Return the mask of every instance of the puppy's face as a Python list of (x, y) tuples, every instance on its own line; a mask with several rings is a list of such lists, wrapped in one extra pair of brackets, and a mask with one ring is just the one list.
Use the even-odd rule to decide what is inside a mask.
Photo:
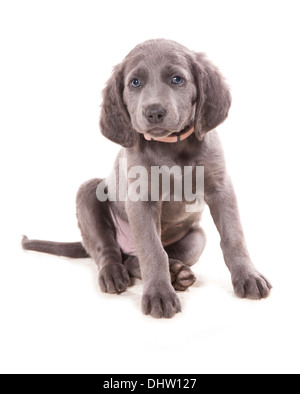
[(231, 101), (229, 89), (218, 69), (201, 53), (195, 53), (175, 42), (162, 39), (157, 39), (144, 42), (133, 49), (120, 64), (116, 67), (103, 92), (103, 100), (100, 121), (100, 127), (104, 136), (126, 148), (134, 147), (138, 140), (138, 135), (146, 133), (154, 138), (162, 138), (175, 132), (179, 132), (193, 124), (195, 137), (201, 141), (204, 135), (224, 121), (227, 116)]
[(181, 46), (162, 41), (159, 45), (150, 42), (146, 45), (136, 47), (129, 55), (124, 74), (124, 81), (123, 100), (131, 119), (134, 129), (140, 133), (147, 133), (153, 137), (164, 137), (173, 133), (178, 132), (192, 124), (194, 119), (197, 91), (196, 87), (188, 59)]

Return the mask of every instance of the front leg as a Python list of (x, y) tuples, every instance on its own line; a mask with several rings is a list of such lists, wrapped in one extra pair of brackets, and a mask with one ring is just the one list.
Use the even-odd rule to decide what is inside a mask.
[(168, 256), (162, 245), (160, 235), (161, 231), (160, 226), (160, 221), (161, 203), (157, 202), (139, 201), (127, 201), (126, 209), (136, 248), (141, 270), (141, 274), (143, 282), (142, 310), (144, 314), (152, 316), (156, 318), (171, 318), (181, 309), (179, 300), (172, 286), (170, 277)]
[(221, 246), (225, 262), (231, 273), (234, 290), (237, 296), (242, 298), (259, 299), (267, 297), (272, 286), (264, 276), (259, 273), (251, 261), (246, 245), (239, 215), (236, 197), (231, 181), (225, 174), (223, 181), (218, 183), (218, 188), (211, 184), (205, 191), (205, 199), (210, 209), (211, 214), (221, 237)]

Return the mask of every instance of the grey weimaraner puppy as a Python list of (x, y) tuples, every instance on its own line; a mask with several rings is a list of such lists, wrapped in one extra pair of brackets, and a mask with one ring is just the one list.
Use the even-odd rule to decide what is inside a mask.
[[(100, 179), (90, 180), (80, 187), (77, 197), (77, 216), (84, 243), (61, 243), (23, 239), (23, 248), (72, 257), (92, 257), (99, 268), (99, 283), (102, 291), (110, 293), (124, 292), (130, 283), (129, 277), (134, 276), (143, 279), (142, 312), (157, 318), (170, 318), (182, 309), (175, 290), (184, 290), (193, 284), (195, 279), (190, 267), (197, 262), (205, 246), (205, 234), (199, 225), (202, 209), (188, 209), (188, 199), (177, 199), (173, 191), (169, 200), (160, 190), (156, 199), (144, 198), (146, 193), (140, 193), (140, 198), (121, 198), (117, 191), (127, 184), (127, 192), (135, 179), (129, 171), (135, 168), (144, 168), (149, 178), (140, 181), (140, 189), (153, 184), (151, 169), (155, 166), (161, 168), (192, 168), (192, 185), (194, 191), (196, 180), (196, 167), (204, 166), (204, 197), (221, 237), (221, 246), (226, 264), (231, 274), (235, 295), (252, 299), (260, 299), (268, 296), (271, 286), (267, 279), (256, 270), (249, 256), (240, 221), (236, 198), (225, 164), (222, 148), (215, 128), (227, 118), (231, 102), (231, 96), (228, 87), (218, 69), (201, 53), (196, 53), (173, 41), (158, 39), (145, 42), (135, 47), (115, 69), (104, 90), (100, 124), (103, 135), (123, 147), (119, 153), (112, 175), (104, 182)], [(176, 174), (171, 173), (171, 182), (174, 187)], [(113, 188), (117, 178), (120, 182)], [(118, 198), (110, 198), (112, 194)]]

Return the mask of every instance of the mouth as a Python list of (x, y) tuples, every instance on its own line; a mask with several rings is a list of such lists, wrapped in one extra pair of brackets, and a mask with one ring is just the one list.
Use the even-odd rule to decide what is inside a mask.
[(191, 128), (191, 125), (190, 124), (188, 125), (179, 131), (171, 131), (163, 129), (157, 128), (155, 128), (151, 129), (144, 133), (144, 136), (147, 136), (146, 135), (154, 139), (158, 139), (168, 137), (177, 137), (183, 134), (189, 129)]
[(189, 125), (177, 132), (175, 132), (159, 129), (152, 129), (144, 133), (144, 137), (147, 141), (156, 140), (154, 141), (169, 142), (177, 142), (181, 141), (186, 138), (194, 132), (194, 128), (193, 125)]
[(143, 134), (146, 134), (154, 138), (163, 138), (172, 134), (173, 134), (172, 130), (171, 132), (167, 130), (156, 128), (149, 130), (145, 133)]

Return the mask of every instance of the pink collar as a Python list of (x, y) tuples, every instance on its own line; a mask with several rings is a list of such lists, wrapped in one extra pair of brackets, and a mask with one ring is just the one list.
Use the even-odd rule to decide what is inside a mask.
[(154, 138), (145, 132), (144, 137), (147, 141), (155, 140), (154, 141), (170, 143), (175, 143), (183, 140), (189, 137), (194, 131), (194, 127), (193, 124), (190, 128), (183, 132), (175, 133), (173, 133), (169, 136), (161, 138)]

